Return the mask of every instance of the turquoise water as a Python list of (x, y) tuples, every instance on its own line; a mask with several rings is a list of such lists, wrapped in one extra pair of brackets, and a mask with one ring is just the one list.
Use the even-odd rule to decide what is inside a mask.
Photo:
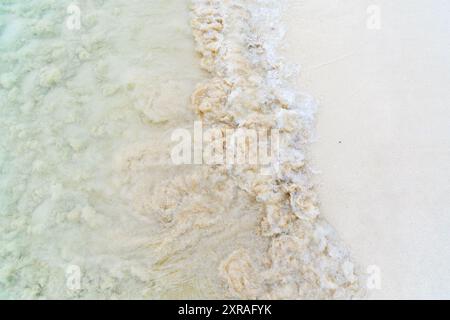
[[(190, 27), (187, 1), (173, 0), (131, 1), (79, 1), (75, 11), (71, 1), (32, 1), (2, 1), (0, 5), (0, 159), (0, 298), (117, 297), (157, 297), (165, 294), (163, 287), (158, 281), (164, 281), (164, 274), (153, 275), (154, 252), (150, 248), (156, 225), (152, 219), (142, 215), (130, 199), (133, 188), (141, 187), (140, 182), (147, 178), (146, 187), (171, 175), (155, 158), (138, 169), (122, 166), (130, 149), (164, 158), (169, 141), (169, 129), (189, 122), (195, 116), (189, 108), (189, 98), (195, 86), (205, 75), (199, 69)], [(80, 290), (69, 290), (67, 283), (79, 268), (81, 277)], [(73, 28), (78, 12), (81, 22), (80, 29)]]

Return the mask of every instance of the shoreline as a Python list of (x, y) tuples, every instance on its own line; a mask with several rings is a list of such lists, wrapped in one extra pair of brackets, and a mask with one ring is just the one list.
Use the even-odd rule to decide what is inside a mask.
[(203, 121), (223, 130), (238, 128), (253, 129), (277, 129), (280, 134), (278, 165), (271, 164), (262, 176), (259, 166), (250, 165), (224, 166), (211, 170), (213, 174), (220, 172), (235, 183), (235, 187), (246, 192), (261, 209), (260, 222), (254, 231), (268, 243), (266, 250), (249, 250), (251, 243), (233, 251), (221, 264), (221, 274), (228, 286), (231, 296), (243, 299), (351, 299), (361, 296), (360, 281), (345, 245), (340, 241), (339, 237), (320, 214), (316, 199), (316, 192), (311, 180), (310, 164), (305, 162), (305, 154), (312, 130), (315, 108), (309, 99), (292, 89), (292, 72), (279, 52), (284, 30), (280, 25), (275, 26), (274, 21), (279, 21), (281, 5), (262, 1), (206, 1), (193, 1), (193, 29), (198, 51), (201, 56), (201, 67), (211, 73), (211, 79), (199, 85), (193, 95), (193, 104), (197, 113)]

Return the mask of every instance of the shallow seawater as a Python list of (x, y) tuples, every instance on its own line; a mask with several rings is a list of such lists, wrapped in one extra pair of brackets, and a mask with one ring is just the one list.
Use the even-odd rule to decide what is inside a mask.
[(0, 5), (0, 292), (0, 298), (120, 298), (165, 298), (214, 296), (218, 289), (208, 282), (206, 271), (218, 268), (204, 263), (195, 266), (195, 261), (204, 259), (200, 251), (215, 249), (211, 243), (194, 251), (175, 240), (170, 243), (153, 211), (142, 209), (157, 183), (177, 176), (179, 172), (197, 169), (174, 167), (168, 161), (171, 130), (180, 127), (190, 127), (195, 116), (189, 106), (190, 96), (198, 82), (206, 77), (200, 69), (189, 22), (188, 0), (142, 0), (78, 1), (81, 23), (80, 30), (69, 24), (78, 12), (70, 8), (72, 1), (38, 0), (33, 1), (2, 1)]
[[(290, 88), (293, 68), (276, 54), (284, 31), (279, 24), (280, 2), (268, 0), (150, 0), (87, 0), (77, 2), (54, 0), (10, 1), (0, 3), (0, 298), (172, 298), (239, 298), (260, 299), (351, 298), (358, 292), (358, 284), (349, 255), (320, 214), (305, 155), (314, 117), (314, 105), (306, 95), (299, 95)], [(221, 138), (231, 129), (234, 138), (244, 138), (240, 149), (248, 149), (245, 130), (277, 130), (281, 149), (270, 164), (225, 162), (207, 165), (189, 161), (180, 166), (173, 161), (174, 133), (180, 133), (191, 142), (193, 127), (201, 120), (202, 124), (216, 130)], [(231, 143), (222, 141), (218, 148), (223, 152)], [(212, 146), (203, 141), (201, 148)]]

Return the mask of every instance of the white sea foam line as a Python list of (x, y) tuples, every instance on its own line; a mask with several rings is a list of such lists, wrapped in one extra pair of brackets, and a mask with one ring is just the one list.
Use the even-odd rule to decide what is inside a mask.
[(201, 60), (202, 67), (211, 73), (211, 80), (199, 86), (193, 97), (193, 102), (202, 120), (210, 124), (227, 128), (246, 127), (265, 127), (276, 128), (282, 132), (281, 155), (283, 159), (280, 171), (273, 171), (270, 176), (261, 177), (253, 168), (235, 168), (227, 172), (237, 184), (255, 198), (264, 209), (265, 213), (258, 231), (271, 242), (267, 251), (255, 253), (242, 248), (233, 253), (222, 263), (221, 273), (227, 284), (231, 295), (243, 298), (350, 298), (360, 295), (359, 281), (353, 270), (349, 255), (337, 239), (332, 229), (319, 215), (315, 192), (309, 177), (310, 171), (304, 160), (305, 146), (313, 129), (314, 107), (310, 100), (303, 100), (289, 85), (290, 77), (285, 64), (277, 52), (284, 34), (282, 26), (278, 23), (281, 7), (280, 2), (259, 0), (243, 1), (200, 1), (194, 0), (192, 8), (193, 14), (193, 30)]

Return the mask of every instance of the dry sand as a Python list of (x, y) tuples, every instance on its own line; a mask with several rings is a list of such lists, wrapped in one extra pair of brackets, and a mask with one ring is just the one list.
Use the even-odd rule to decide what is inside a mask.
[[(450, 294), (450, 109), (450, 18), (450, 2), (443, 0), (352, 1), (336, 0), (291, 0), (286, 14), (287, 30), (287, 59), (302, 65), (299, 87), (313, 95), (319, 101), (319, 112), (317, 118), (317, 140), (311, 151), (312, 164), (320, 171), (319, 181), (322, 212), (337, 229), (342, 238), (349, 244), (354, 256), (364, 271), (371, 265), (377, 265), (381, 272), (381, 290), (370, 290), (370, 298), (449, 298)], [(380, 14), (380, 29), (367, 28), (367, 20), (373, 18), (378, 9)]]

